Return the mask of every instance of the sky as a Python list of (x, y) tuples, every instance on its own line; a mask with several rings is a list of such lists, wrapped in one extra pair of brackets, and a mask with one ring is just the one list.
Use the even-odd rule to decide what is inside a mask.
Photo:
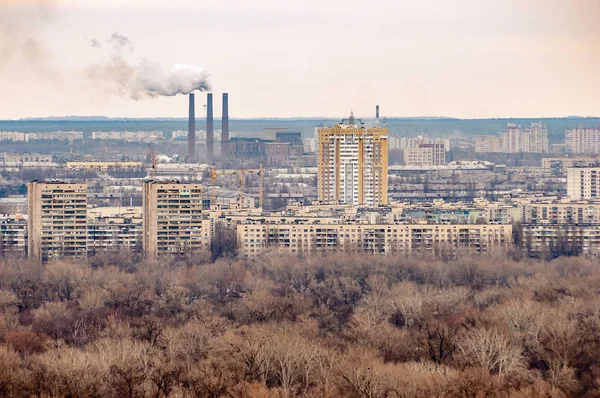
[[(148, 62), (168, 70), (178, 63), (204, 67), (210, 76), (211, 91), (215, 93), (215, 114), (219, 116), (221, 92), (229, 92), (230, 118), (345, 116), (352, 110), (359, 116), (372, 116), (376, 104), (380, 104), (382, 117), (445, 116), (462, 118), (600, 116), (600, 0), (248, 0), (0, 0), (0, 119), (74, 115), (102, 115), (114, 117), (186, 117), (187, 96), (136, 96), (135, 100), (123, 86), (129, 84), (139, 65)], [(127, 72), (115, 70), (115, 54), (109, 39), (115, 32), (129, 40), (119, 53), (117, 61), (128, 67)], [(197, 116), (203, 113), (204, 94), (197, 94)], [(91, 73), (107, 69), (110, 73)]]

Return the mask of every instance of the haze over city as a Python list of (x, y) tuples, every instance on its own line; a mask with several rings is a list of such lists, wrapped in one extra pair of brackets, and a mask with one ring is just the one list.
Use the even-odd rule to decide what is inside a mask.
[(183, 95), (151, 98), (143, 94), (137, 98), (120, 85), (125, 77), (90, 72), (115, 62), (110, 40), (116, 34), (128, 40), (120, 51), (123, 62), (135, 68), (149, 65), (167, 76), (176, 64), (204, 67), (214, 93), (232, 93), (231, 117), (343, 116), (352, 108), (357, 115), (371, 115), (373, 104), (380, 103), (386, 116), (444, 116), (466, 118), (512, 117), (597, 116), (600, 103), (596, 88), (600, 86), (600, 3), (594, 0), (554, 1), (420, 1), (278, 1), (274, 0), (184, 1), (127, 1), (107, 0), (0, 1), (0, 119), (72, 115), (102, 115), (114, 117), (185, 117), (187, 97)]

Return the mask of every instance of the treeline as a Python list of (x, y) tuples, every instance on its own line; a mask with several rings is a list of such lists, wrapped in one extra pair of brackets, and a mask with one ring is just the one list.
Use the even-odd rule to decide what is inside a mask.
[(445, 260), (430, 255), (387, 257), (336, 254), (328, 257), (302, 259), (272, 255), (253, 261), (222, 258), (210, 263), (210, 256), (192, 255), (167, 262), (137, 262), (130, 255), (117, 253), (93, 258), (87, 264), (58, 262), (41, 266), (22, 259), (3, 259), (0, 263), (0, 395), (10, 397), (290, 397), (294, 396), (355, 397), (600, 397), (600, 272), (597, 263), (583, 257), (559, 258), (549, 262), (533, 259), (517, 260), (503, 252), (483, 254), (464, 252)]

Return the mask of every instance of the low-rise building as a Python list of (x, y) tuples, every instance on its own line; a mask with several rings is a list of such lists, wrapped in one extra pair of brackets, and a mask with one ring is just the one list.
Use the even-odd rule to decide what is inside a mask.
[(88, 162), (82, 161), (84, 162), (67, 162), (66, 165), (67, 169), (80, 170), (89, 170), (106, 171), (111, 168), (118, 169), (136, 169), (142, 167), (142, 163), (129, 161), (123, 162), (118, 161), (114, 162), (100, 162), (92, 161)]

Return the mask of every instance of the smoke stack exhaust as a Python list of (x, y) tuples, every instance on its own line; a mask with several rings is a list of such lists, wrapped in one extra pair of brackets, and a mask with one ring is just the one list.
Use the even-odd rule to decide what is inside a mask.
[(376, 105), (376, 125), (379, 125), (380, 117), (379, 109), (379, 105)]
[(229, 139), (230, 141), (229, 132), (229, 123), (228, 100), (228, 93), (223, 93), (222, 102), (223, 100), (222, 113), (222, 122), (221, 145), (221, 157), (224, 158), (229, 155)]
[(206, 131), (206, 138), (207, 156), (207, 160), (211, 163), (214, 159), (214, 131), (213, 108), (213, 100), (212, 93), (207, 93), (207, 108)]
[(191, 163), (195, 162), (195, 150), (196, 146), (195, 135), (195, 105), (194, 94), (190, 92), (189, 97), (189, 108), (188, 131), (188, 162)]

